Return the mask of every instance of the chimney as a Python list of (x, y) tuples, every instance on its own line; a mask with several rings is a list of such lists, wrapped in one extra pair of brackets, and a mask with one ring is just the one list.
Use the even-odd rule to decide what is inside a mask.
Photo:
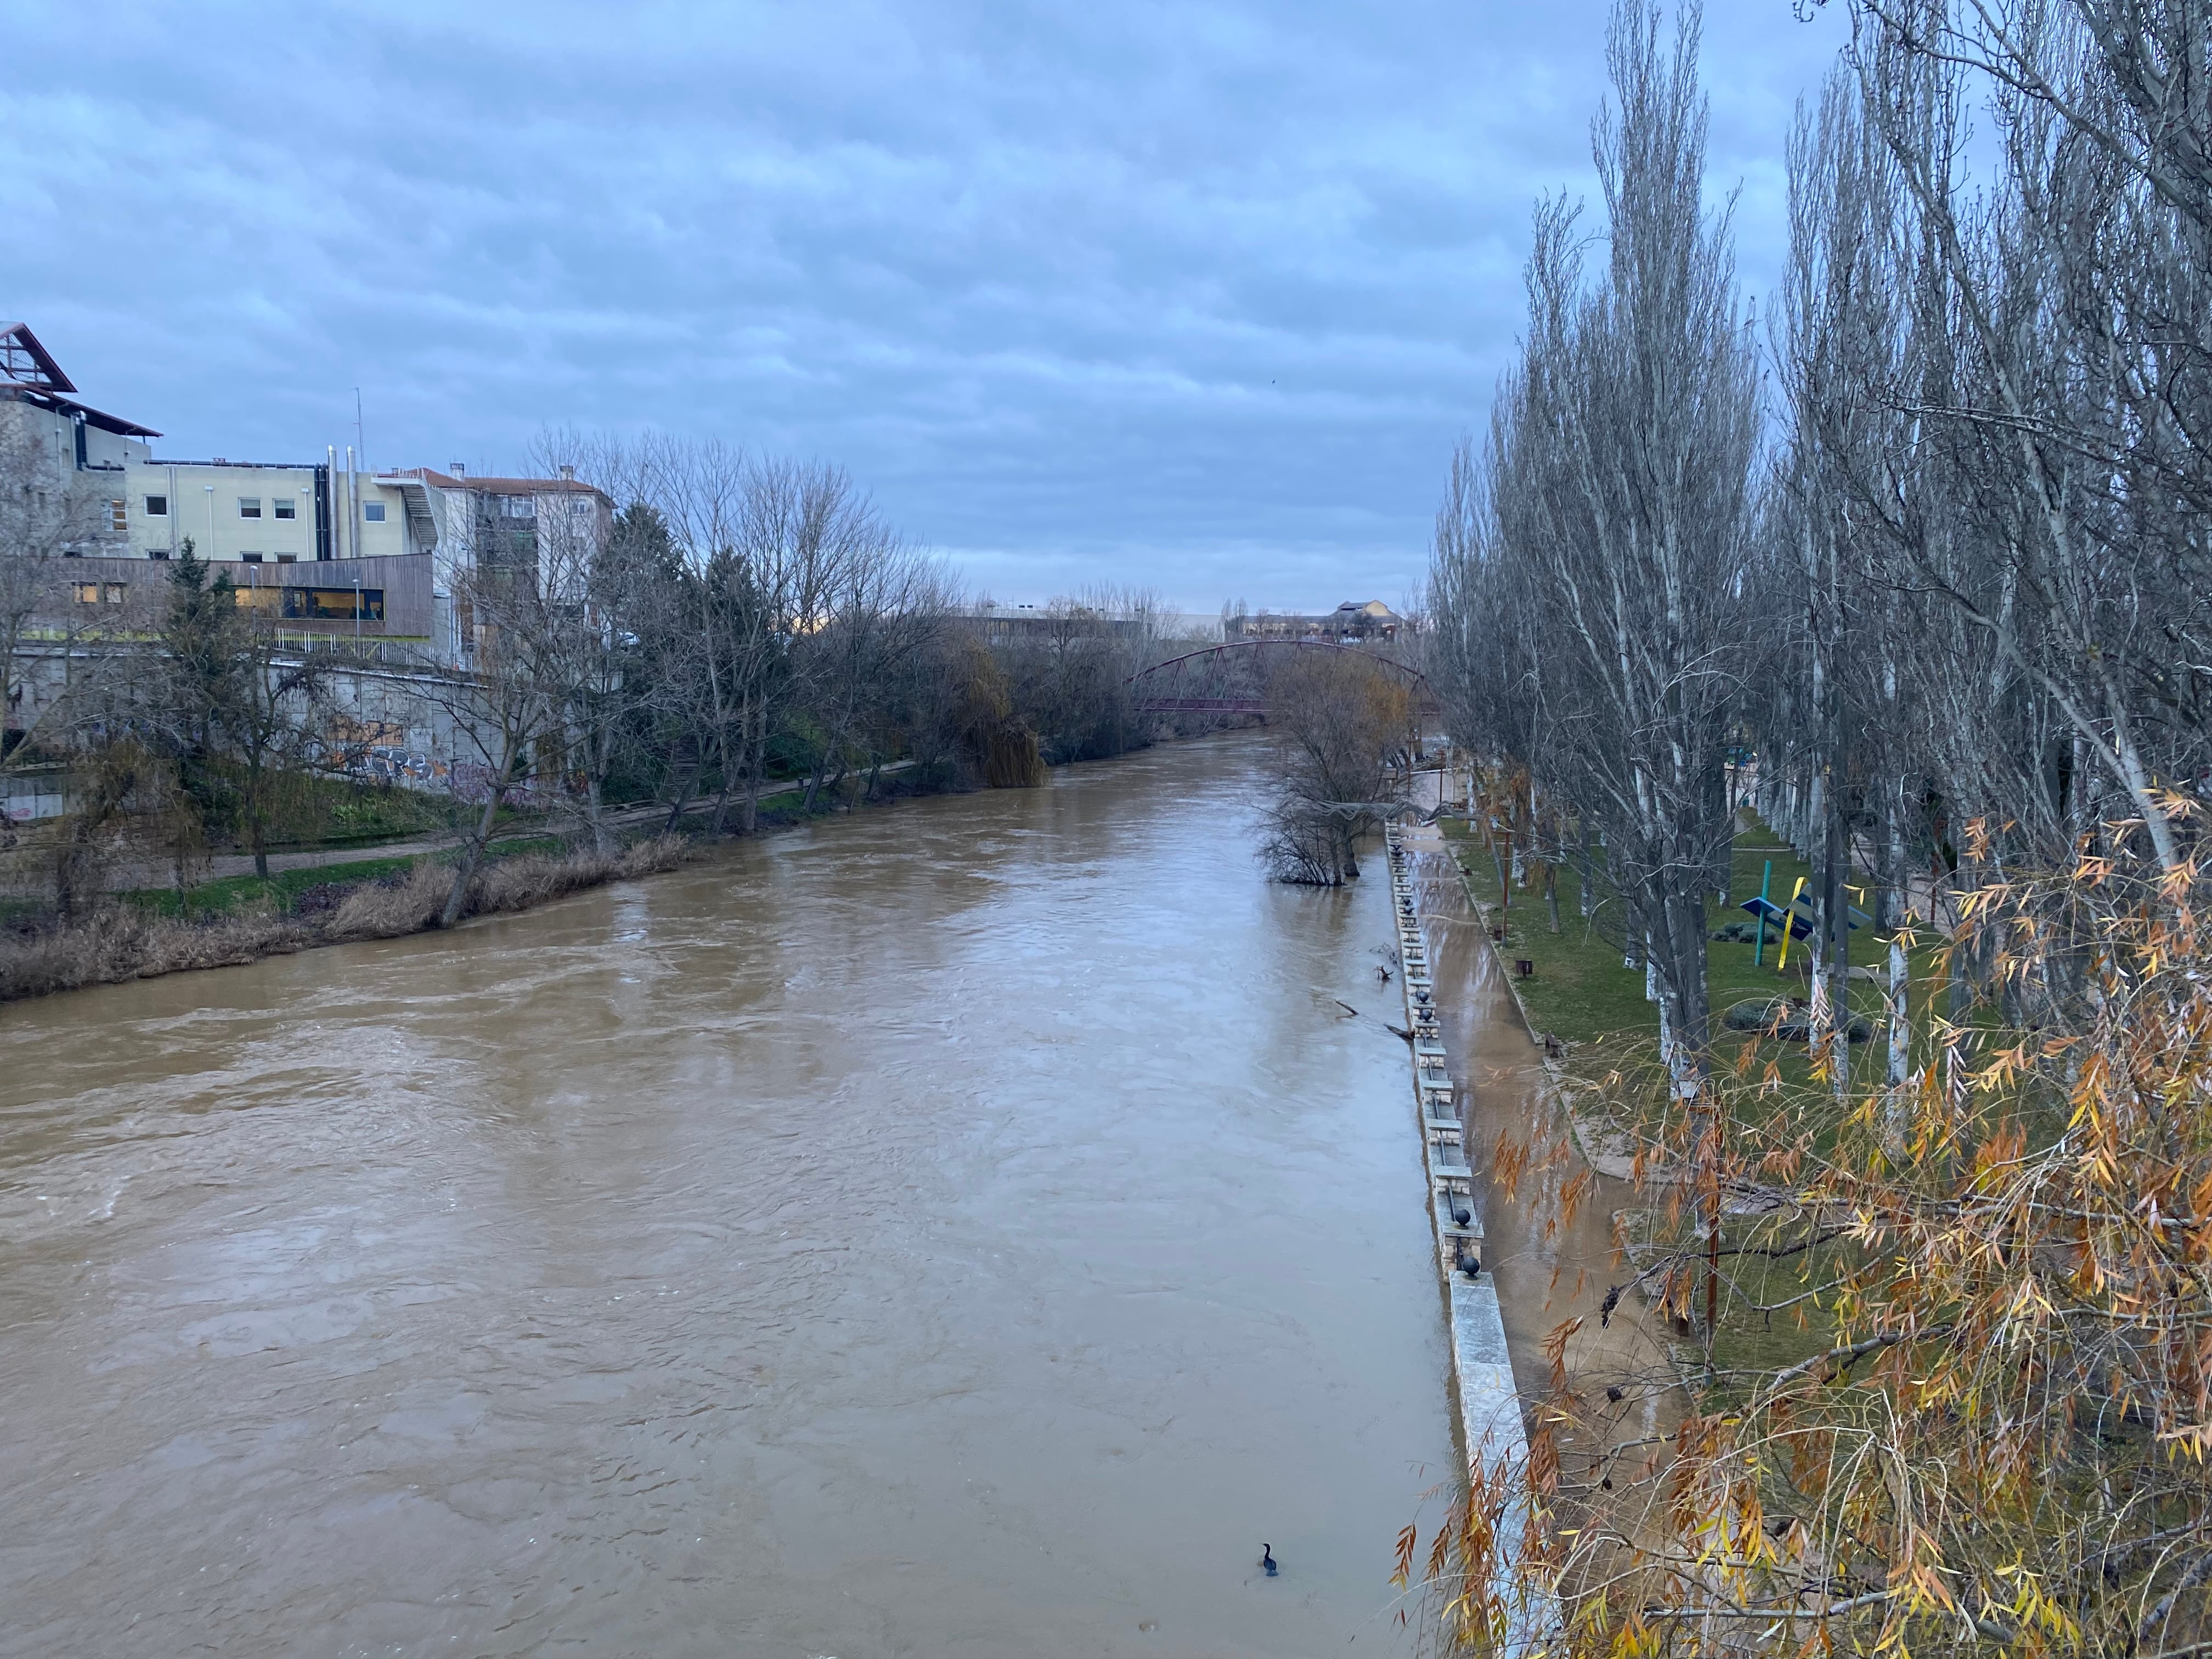
[(456, 460), (449, 464), (449, 471), (453, 477), (465, 479), (467, 476), (467, 469), (465, 463)]
[(562, 464), (558, 469), (560, 478), (563, 481), (574, 482), (575, 473), (574, 465), (569, 464)]

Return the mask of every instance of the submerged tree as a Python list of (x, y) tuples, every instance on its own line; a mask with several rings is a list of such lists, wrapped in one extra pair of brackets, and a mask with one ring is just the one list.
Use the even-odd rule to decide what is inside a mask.
[(1413, 734), (1412, 700), (1405, 678), (1354, 650), (1316, 647), (1285, 651), (1269, 666), (1267, 681), (1272, 744), (1267, 770), (1268, 795), (1263, 807), (1261, 856), (1279, 880), (1334, 887), (1358, 876), (1359, 839), (1377, 829), (1404, 791), (1403, 773), (1393, 763), (1408, 754)]

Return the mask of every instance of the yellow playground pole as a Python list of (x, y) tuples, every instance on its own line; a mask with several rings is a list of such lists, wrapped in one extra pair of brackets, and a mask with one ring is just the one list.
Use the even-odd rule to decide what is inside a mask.
[(1781, 947), (1778, 958), (1778, 975), (1786, 968), (1787, 955), (1794, 926), (1795, 915), (1794, 906), (1808, 884), (1808, 878), (1798, 878), (1795, 884), (1789, 904), (1784, 909)]

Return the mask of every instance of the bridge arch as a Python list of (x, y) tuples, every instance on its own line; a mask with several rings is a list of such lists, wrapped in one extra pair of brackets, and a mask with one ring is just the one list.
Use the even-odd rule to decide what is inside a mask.
[(1426, 676), (1412, 666), (1356, 646), (1321, 640), (1265, 639), (1227, 641), (1172, 657), (1139, 672), (1124, 682), (1131, 690), (1136, 713), (1212, 713), (1265, 715), (1270, 709), (1265, 696), (1231, 691), (1225, 684), (1236, 653), (1269, 652), (1335, 652), (1354, 656), (1404, 678), (1413, 689), (1419, 708), (1434, 708), (1435, 699)]

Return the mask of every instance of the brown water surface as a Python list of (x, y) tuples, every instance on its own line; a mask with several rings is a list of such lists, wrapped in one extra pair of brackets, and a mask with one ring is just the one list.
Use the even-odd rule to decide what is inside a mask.
[[(57, 997), (0, 1012), (0, 1653), (49, 1656), (594, 1653), (684, 1656), (1280, 1655), (1410, 1650), (1387, 1580), (1395, 1533), (1450, 1467), (1439, 1310), (1403, 1046), (1380, 1026), (1374, 950), (1390, 937), (1383, 882), (1323, 896), (1261, 880), (1243, 820), (1255, 751), (1224, 740), (1059, 774), (1048, 789), (909, 804), (732, 848), (679, 872), (464, 930)], [(1285, 1565), (1271, 1582), (1254, 1565), (1264, 1539)]]

